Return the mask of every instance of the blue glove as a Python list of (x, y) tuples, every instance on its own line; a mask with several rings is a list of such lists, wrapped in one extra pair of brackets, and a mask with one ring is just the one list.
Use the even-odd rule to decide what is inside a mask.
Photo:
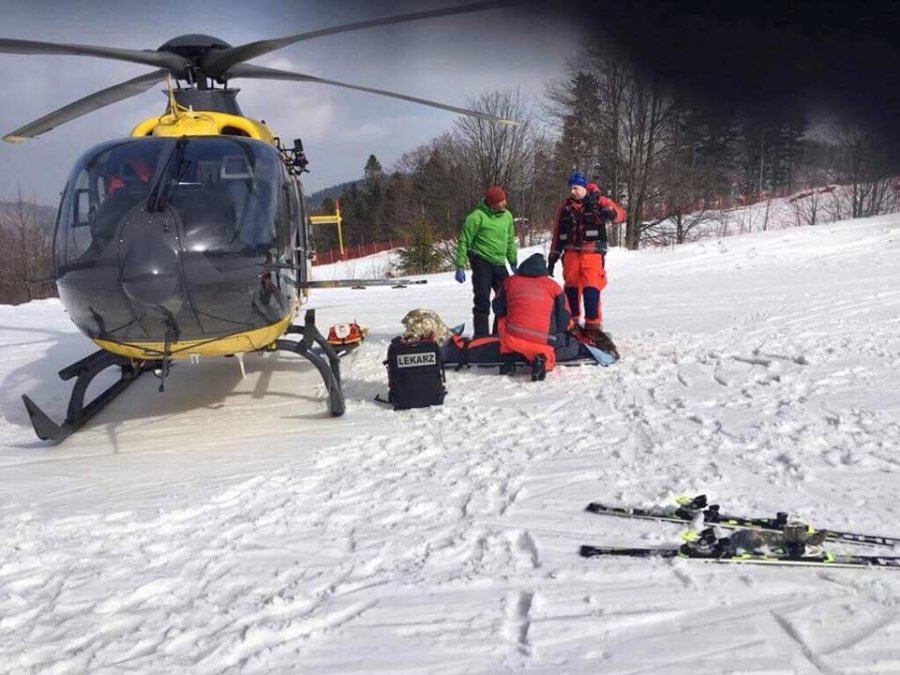
[(463, 268), (457, 268), (455, 275), (455, 279), (459, 284), (465, 283), (466, 279), (466, 275)]
[(511, 264), (510, 266), (513, 275), (517, 274), (518, 268), (517, 264)]

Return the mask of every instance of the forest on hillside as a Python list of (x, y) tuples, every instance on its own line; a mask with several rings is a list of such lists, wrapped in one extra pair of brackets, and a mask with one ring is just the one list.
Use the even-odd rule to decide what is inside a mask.
[[(797, 225), (810, 225), (900, 210), (900, 182), (878, 133), (848, 119), (812, 120), (799, 98), (761, 116), (735, 106), (710, 108), (680, 96), (601, 45), (584, 46), (561, 79), (547, 83), (544, 99), (531, 101), (515, 89), (486, 92), (469, 101), (469, 107), (499, 117), (521, 121), (520, 125), (501, 125), (472, 117), (459, 117), (451, 130), (406, 153), (390, 168), (370, 154), (360, 174), (338, 188), (346, 247), (384, 242), (403, 245), (416, 254), (408, 272), (435, 272), (450, 266), (449, 254), (465, 216), (476, 206), (486, 188), (497, 184), (505, 190), (522, 245), (534, 244), (547, 234), (560, 201), (566, 197), (566, 177), (574, 170), (582, 171), (627, 210), (627, 222), (610, 233), (610, 243), (636, 249), (642, 246), (679, 244), (699, 237), (712, 212), (794, 194)], [(53, 210), (36, 205), (20, 195), (0, 206), (0, 303), (20, 303), (54, 294), (53, 284), (39, 282), (52, 276), (51, 249)], [(332, 225), (316, 225), (312, 235), (317, 252), (338, 249), (337, 231)], [(336, 200), (325, 196), (316, 213), (333, 214)]]
[[(497, 116), (524, 121), (520, 126), (502, 126), (474, 118), (459, 118), (453, 130), (407, 153), (388, 171), (373, 154), (362, 169), (362, 180), (345, 186), (340, 197), (345, 245), (393, 240), (417, 243), (451, 241), (487, 186), (500, 185), (507, 193), (523, 245), (549, 228), (559, 202), (567, 196), (565, 182), (570, 171), (581, 170), (627, 210), (627, 223), (611, 235), (611, 242), (633, 249), (650, 244), (676, 244), (692, 240), (709, 212), (810, 190), (797, 205), (798, 224), (808, 225), (896, 211), (900, 184), (892, 174), (892, 164), (873, 131), (847, 120), (811, 121), (800, 99), (762, 118), (741, 109), (706, 108), (675, 95), (662, 84), (642, 75), (623, 59), (599, 46), (585, 47), (561, 80), (548, 83), (544, 101), (529, 102), (515, 90), (488, 92), (469, 102), (470, 107)], [(313, 236), (319, 251), (338, 248), (335, 227), (318, 227)], [(816, 189), (837, 184), (849, 187), (824, 200)], [(326, 198), (316, 212), (333, 213), (335, 201)]]

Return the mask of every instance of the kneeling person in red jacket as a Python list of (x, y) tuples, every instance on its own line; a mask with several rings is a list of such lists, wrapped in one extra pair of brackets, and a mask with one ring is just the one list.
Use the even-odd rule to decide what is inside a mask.
[[(548, 276), (548, 270), (543, 255), (538, 253), (531, 256), (520, 265), (516, 274), (505, 280), (500, 293), (494, 303), (494, 310), (497, 317), (501, 353), (510, 355), (521, 354), (532, 364), (532, 380), (544, 379), (545, 372), (553, 369), (555, 362), (555, 347), (557, 336), (568, 329), (571, 318), (565, 294), (559, 284)], [(512, 372), (509, 367), (504, 372)]]

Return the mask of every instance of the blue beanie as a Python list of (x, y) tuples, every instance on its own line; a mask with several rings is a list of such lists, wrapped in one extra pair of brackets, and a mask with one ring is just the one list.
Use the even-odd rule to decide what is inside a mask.
[(587, 182), (584, 174), (576, 171), (569, 177), (567, 185), (570, 187), (575, 186), (580, 186), (586, 188)]

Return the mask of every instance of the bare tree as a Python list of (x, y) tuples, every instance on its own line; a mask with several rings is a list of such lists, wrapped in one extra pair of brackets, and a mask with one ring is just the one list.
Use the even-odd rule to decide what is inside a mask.
[(27, 202), (19, 188), (15, 202), (0, 205), (0, 302), (14, 304), (55, 295), (55, 288), (51, 282), (35, 283), (41, 279), (49, 279), (52, 274), (51, 251), (51, 224), (48, 217), (39, 216), (39, 208), (33, 200)]
[(881, 150), (875, 137), (867, 130), (859, 126), (845, 125), (833, 134), (833, 140), (838, 149), (838, 164), (835, 181), (849, 188), (839, 195), (836, 191), (835, 220), (844, 217), (855, 218), (871, 216), (888, 212), (895, 207), (895, 191), (893, 181), (888, 170), (889, 165)]
[(817, 188), (813, 188), (792, 197), (789, 201), (794, 212), (797, 226), (814, 226), (818, 224), (822, 216), (823, 198), (823, 193)]
[[(624, 204), (627, 214), (625, 244), (630, 249), (638, 248), (644, 231), (659, 222), (645, 219), (647, 209), (663, 197), (659, 192), (659, 175), (664, 157), (671, 149), (671, 127), (676, 109), (675, 102), (657, 82), (645, 78), (622, 58), (602, 46), (589, 46), (583, 53), (580, 60), (570, 63), (570, 69), (575, 69), (567, 99), (559, 84), (547, 91), (557, 108), (557, 116), (568, 107), (572, 116), (583, 115), (587, 120), (578, 124), (564, 118), (564, 140), (566, 131), (594, 134), (586, 154), (590, 162), (577, 154), (578, 144), (562, 142), (560, 150), (575, 154), (571, 158), (603, 185), (608, 195)], [(583, 90), (588, 82), (597, 88), (591, 97)]]
[(625, 88), (622, 103), (622, 119), (621, 158), (627, 217), (626, 232), (626, 247), (633, 250), (639, 247), (643, 231), (651, 225), (643, 221), (644, 210), (654, 196), (654, 172), (669, 149), (667, 144), (666, 127), (674, 110), (674, 103), (661, 89), (657, 83), (644, 81), (633, 73)]
[(533, 152), (532, 115), (520, 91), (510, 89), (485, 93), (469, 101), (469, 107), (494, 116), (521, 121), (520, 125), (505, 125), (474, 117), (462, 116), (457, 119), (454, 136), (469, 168), (469, 175), (473, 182), (472, 188), (479, 192), (492, 185), (502, 186), (506, 191), (522, 199), (530, 187), (531, 181), (526, 178), (526, 169)]

